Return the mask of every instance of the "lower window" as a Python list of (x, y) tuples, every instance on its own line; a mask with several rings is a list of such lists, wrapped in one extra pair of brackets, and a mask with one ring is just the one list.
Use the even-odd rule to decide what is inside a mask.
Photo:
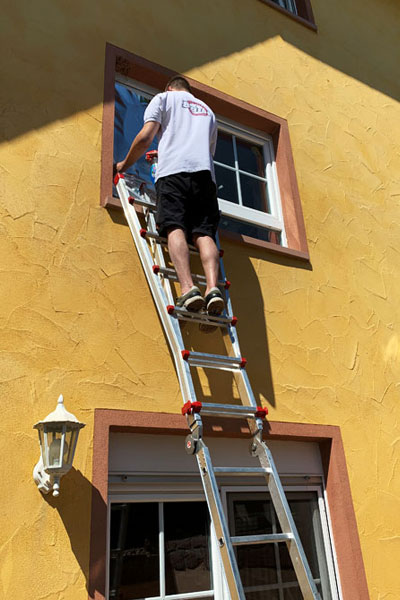
[[(220, 565), (216, 540), (211, 528), (207, 507), (205, 501), (185, 501), (184, 494), (176, 501), (112, 502), (110, 513), (109, 576), (109, 599), (128, 600), (172, 600), (197, 598), (221, 600), (229, 600)], [(338, 600), (327, 523), (321, 491), (316, 487), (311, 490), (287, 490), (287, 497), (315, 582), (323, 600)], [(301, 600), (301, 594), (286, 546), (280, 543), (239, 547), (235, 550), (247, 600), (262, 600), (267, 596), (269, 600)], [(231, 535), (246, 535), (280, 532), (280, 527), (268, 493), (259, 489), (222, 488)]]

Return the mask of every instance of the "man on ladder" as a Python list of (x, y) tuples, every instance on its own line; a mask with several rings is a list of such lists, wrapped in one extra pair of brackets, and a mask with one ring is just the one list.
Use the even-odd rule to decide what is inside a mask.
[[(181, 76), (175, 76), (168, 82), (165, 92), (157, 94), (149, 104), (144, 114), (144, 126), (135, 138), (126, 157), (116, 164), (116, 171), (125, 171), (140, 158), (151, 144), (155, 136), (159, 133), (158, 162), (156, 177), (157, 205), (156, 221), (159, 234), (167, 237), (169, 253), (175, 268), (181, 288), (181, 295), (176, 301), (176, 306), (197, 312), (205, 308), (210, 315), (220, 315), (224, 309), (224, 299), (218, 287), (219, 253), (215, 241), (219, 218), (213, 159), (217, 138), (217, 126), (215, 116), (211, 109), (192, 94), (189, 82)], [(188, 242), (193, 242), (198, 248), (207, 283), (204, 299), (198, 287), (194, 285), (191, 274)]]

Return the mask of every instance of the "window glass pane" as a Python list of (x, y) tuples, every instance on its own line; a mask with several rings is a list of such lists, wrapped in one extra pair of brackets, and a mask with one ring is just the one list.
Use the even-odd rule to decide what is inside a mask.
[(132, 600), (149, 596), (159, 595), (158, 509), (158, 503), (133, 503), (131, 504), (112, 504), (111, 513), (110, 536), (110, 598), (117, 599), (128, 598)]
[(297, 14), (296, 3), (295, 5), (295, 0), (273, 0), (275, 3), (289, 11), (295, 14)]
[[(115, 110), (114, 133), (114, 162), (120, 161), (124, 158), (128, 151), (134, 138), (141, 129), (143, 125), (143, 116), (150, 99), (131, 88), (120, 83), (115, 83)], [(154, 187), (151, 181), (150, 174), (150, 167), (143, 155), (139, 160), (126, 171), (126, 182), (129, 187), (139, 187), (145, 184), (147, 193), (154, 193)], [(157, 148), (157, 139), (155, 138), (148, 150), (153, 150)], [(117, 196), (116, 191), (112, 192)]]
[(258, 179), (241, 174), (240, 177), (241, 192), (242, 198), (242, 204), (247, 207), (264, 212), (270, 212), (269, 210), (267, 198), (267, 182), (258, 180)]
[(214, 160), (221, 163), (234, 167), (235, 166), (233, 146), (232, 135), (219, 130), (217, 140), (216, 151), (214, 156)]
[(209, 542), (209, 519), (207, 507), (205, 502), (169, 502), (164, 504), (165, 540), (165, 568), (166, 590), (167, 594), (180, 594), (199, 591), (212, 590), (210, 565)]
[[(277, 574), (274, 545), (270, 544), (263, 545), (254, 545), (238, 547), (236, 550), (239, 570), (242, 578), (242, 582), (245, 588), (273, 583), (277, 582)], [(233, 500), (231, 507), (234, 521), (233, 525), (234, 529), (234, 535), (252, 535), (262, 533), (272, 533), (271, 508), (270, 501), (259, 496), (259, 499), (249, 500), (250, 499), (238, 500)], [(255, 600), (258, 596), (254, 596)]]
[(267, 228), (246, 223), (242, 221), (222, 215), (219, 225), (220, 229), (229, 231), (272, 243), (281, 244), (281, 233)]
[(237, 187), (236, 174), (235, 172), (224, 168), (217, 165), (215, 165), (215, 170), (217, 189), (217, 196), (222, 199), (227, 200), (234, 203), (239, 204)]
[(262, 147), (258, 145), (236, 137), (236, 143), (239, 169), (257, 175), (261, 177), (265, 177), (265, 164)]
[(284, 600), (303, 600), (303, 596), (301, 592), (299, 587), (297, 586), (298, 587), (293, 587), (285, 589), (284, 592)]

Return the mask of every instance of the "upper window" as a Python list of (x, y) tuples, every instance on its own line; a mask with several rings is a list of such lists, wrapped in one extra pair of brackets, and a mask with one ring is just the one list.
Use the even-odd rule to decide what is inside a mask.
[[(281, 205), (272, 138), (218, 118), (218, 139), (214, 158), (217, 192), (221, 214), (221, 229), (247, 235), (253, 238), (286, 246), (286, 238)], [(115, 90), (114, 162), (122, 159), (128, 151), (133, 139), (142, 127), (144, 112), (155, 91), (121, 76), (116, 81)], [(155, 200), (155, 190), (150, 177), (150, 168), (143, 157), (126, 172), (126, 180), (128, 187), (142, 190)], [(157, 149), (156, 138), (149, 149)]]
[(297, 11), (296, 4), (295, 0), (271, 0), (273, 1), (280, 6), (285, 9), (293, 13), (293, 14), (297, 14)]
[[(285, 254), (296, 258), (309, 259), (305, 230), (287, 123), (284, 119), (238, 100), (192, 80), (193, 93), (212, 108), (218, 119), (219, 134), (215, 158), (217, 186), (221, 212), (220, 233), (240, 242), (264, 248), (279, 254)], [(112, 162), (124, 158), (135, 135), (142, 127), (144, 111), (152, 96), (162, 90), (173, 73), (142, 58), (132, 55), (112, 46), (107, 46), (107, 55), (103, 128), (101, 200), (103, 206), (121, 206), (112, 189)], [(147, 191), (150, 195), (154, 195), (148, 164), (142, 158), (128, 171), (127, 184)]]
[(286, 247), (286, 240), (274, 154), (273, 142), (271, 136), (261, 136), (252, 131), (243, 129), (219, 119), (219, 128), (216, 152), (214, 158), (218, 198), (221, 211), (221, 228), (245, 234), (255, 238), (280, 244)]
[(316, 30), (315, 22), (311, 5), (311, 0), (261, 0), (261, 1), (289, 14), (295, 19), (310, 28)]

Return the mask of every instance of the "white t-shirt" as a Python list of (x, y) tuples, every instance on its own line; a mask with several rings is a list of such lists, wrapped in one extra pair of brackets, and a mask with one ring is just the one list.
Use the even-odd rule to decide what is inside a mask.
[(182, 172), (196, 172), (204, 170), (209, 170), (215, 182), (213, 158), (217, 139), (217, 126), (215, 116), (211, 109), (204, 103), (187, 91), (174, 90), (157, 94), (150, 102), (144, 113), (144, 122), (154, 121), (160, 123), (158, 154), (158, 162), (156, 179), (172, 174)]

